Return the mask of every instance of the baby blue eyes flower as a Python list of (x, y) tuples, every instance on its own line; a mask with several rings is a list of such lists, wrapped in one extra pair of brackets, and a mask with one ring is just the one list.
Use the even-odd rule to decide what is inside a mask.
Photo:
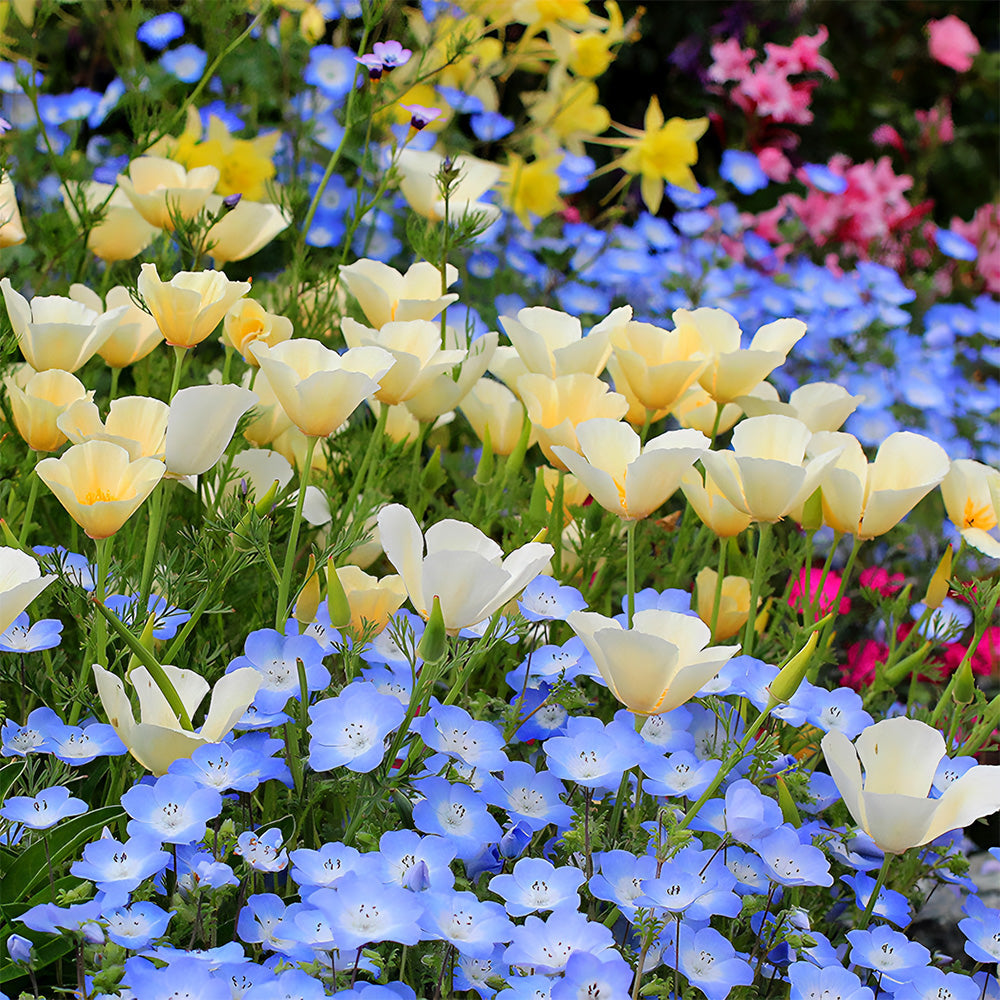
[(769, 179), (761, 167), (757, 156), (751, 152), (742, 151), (733, 149), (726, 149), (723, 154), (719, 172), (722, 177), (744, 194), (751, 194), (766, 187), (769, 183)]
[(190, 42), (175, 49), (165, 52), (159, 61), (162, 68), (185, 83), (196, 83), (201, 77), (204, 72), (207, 62), (207, 57), (206, 53)]
[[(899, 892), (883, 887), (880, 891), (873, 910), (874, 915), (889, 921), (899, 927), (906, 927), (910, 922), (912, 914), (906, 897)], [(841, 880), (854, 889), (856, 906), (862, 911), (866, 908), (875, 886), (876, 879), (859, 872), (858, 874), (841, 876)]]
[(853, 930), (846, 934), (851, 945), (850, 960), (853, 964), (884, 974), (892, 981), (908, 981), (914, 973), (928, 965), (931, 957), (927, 948), (917, 942), (912, 942), (902, 933), (894, 930), (885, 924), (868, 930)]
[(47, 752), (51, 750), (51, 736), (63, 724), (55, 712), (45, 706), (31, 711), (23, 727), (8, 718), (0, 731), (0, 754), (5, 757), (16, 756), (23, 757), (32, 753)]
[(423, 909), (413, 894), (398, 886), (390, 885), (376, 886), (352, 873), (340, 880), (336, 889), (319, 889), (310, 898), (310, 904), (318, 909), (331, 925), (339, 949), (343, 952), (352, 952), (370, 943), (389, 941), (409, 945), (415, 944), (422, 936), (418, 922)]
[(451, 892), (447, 893), (428, 893), (420, 899), (425, 908), (419, 923), (427, 937), (447, 941), (464, 955), (480, 959), (488, 958), (494, 950), (497, 943), (505, 943), (510, 940), (512, 927), (503, 907), (494, 902), (480, 902), (472, 892)]
[(236, 852), (243, 856), (248, 865), (256, 871), (271, 873), (283, 870), (288, 865), (288, 854), (282, 847), (283, 838), (280, 829), (272, 828), (261, 834), (257, 834), (247, 831), (238, 837)]
[(8, 820), (36, 830), (48, 829), (63, 819), (86, 812), (88, 807), (85, 802), (70, 795), (69, 789), (61, 786), (56, 786), (41, 791), (35, 797), (15, 796), (7, 798), (0, 811), (0, 815)]
[(500, 776), (487, 778), (483, 787), (483, 794), (489, 804), (505, 809), (512, 821), (525, 824), (536, 832), (553, 823), (560, 827), (568, 827), (572, 822), (573, 810), (561, 800), (560, 796), (566, 793), (565, 787), (559, 779), (547, 771), (536, 772), (533, 766), (525, 762), (510, 762), (504, 767)]
[(489, 885), (490, 891), (504, 899), (506, 912), (513, 917), (565, 907), (577, 910), (580, 904), (579, 889), (585, 878), (583, 871), (573, 866), (556, 867), (544, 859), (527, 857), (518, 860), (511, 874), (498, 875), (491, 879)]
[(36, 546), (33, 551), (38, 555), (43, 557), (43, 565), (53, 571), (61, 574), (74, 584), (89, 592), (93, 591), (95, 587), (95, 569), (84, 555), (70, 551), (62, 546)]
[(764, 861), (771, 880), (785, 886), (813, 885), (832, 886), (833, 880), (827, 859), (820, 849), (800, 842), (798, 832), (793, 828), (784, 824), (767, 836), (755, 841), (753, 845)]
[(337, 48), (327, 45), (317, 45), (310, 50), (309, 61), (303, 75), (305, 82), (316, 87), (325, 96), (338, 102), (346, 96), (354, 85), (357, 74), (357, 66), (355, 54), (351, 49), (345, 47)]
[(863, 986), (860, 979), (853, 973), (839, 966), (827, 966), (820, 968), (809, 962), (794, 962), (789, 966), (788, 974), (792, 987), (790, 1000), (811, 1000), (816, 997), (822, 997), (826, 1000), (873, 1000), (874, 994), (870, 988)]
[(484, 799), (468, 785), (451, 783), (441, 777), (429, 777), (414, 782), (415, 790), (425, 797), (413, 807), (413, 823), (420, 831), (449, 838), (454, 846), (458, 857), (464, 861), (470, 861), (479, 855), (485, 845), (498, 843), (502, 835), (501, 827), (489, 813)]
[(169, 43), (183, 36), (185, 30), (183, 18), (179, 13), (169, 12), (154, 17), (143, 23), (137, 31), (136, 36), (138, 40), (153, 49), (159, 51), (166, 47)]
[(614, 997), (627, 997), (634, 977), (633, 969), (621, 957), (614, 955), (601, 958), (584, 951), (572, 953), (566, 963), (563, 977), (552, 984), (551, 1000), (583, 1000), (587, 998)]
[(426, 716), (415, 721), (412, 727), (421, 737), (428, 748), (451, 756), (483, 771), (495, 771), (504, 767), (508, 762), (503, 750), (504, 742), (503, 736), (496, 727), (489, 723), (474, 720), (467, 711), (457, 706), (437, 706)]
[[(915, 971), (908, 977), (909, 981), (901, 984), (892, 983), (893, 993), (893, 1000), (996, 1000), (998, 988), (996, 978), (991, 976), (987, 982), (977, 982), (978, 976), (989, 976), (989, 973), (979, 973), (974, 979), (957, 972), (946, 973), (935, 967), (928, 967)], [(992, 993), (988, 991), (988, 985), (992, 987)]]
[(533, 968), (535, 972), (556, 973), (564, 969), (571, 955), (577, 952), (589, 952), (599, 958), (615, 945), (611, 931), (602, 924), (589, 921), (584, 914), (569, 910), (558, 910), (552, 912), (545, 921), (535, 916), (528, 916), (523, 925), (514, 928), (511, 943), (504, 955), (504, 961), (511, 965)]
[(71, 865), (71, 872), (81, 878), (94, 882), (99, 890), (107, 892), (127, 893), (132, 891), (148, 878), (163, 870), (171, 860), (171, 855), (161, 849), (162, 842), (155, 836), (145, 831), (132, 836), (124, 843), (111, 838), (102, 838), (87, 845), (83, 850), (83, 858)]
[(385, 753), (385, 738), (400, 725), (405, 717), (406, 710), (397, 698), (380, 694), (367, 682), (350, 684), (337, 697), (323, 700), (309, 709), (310, 724), (309, 764), (315, 771), (326, 771), (342, 765), (353, 771), (364, 773), (372, 771), (381, 763)]
[(583, 610), (588, 606), (577, 588), (566, 585), (561, 585), (551, 577), (538, 576), (528, 584), (518, 602), (518, 606), (522, 614), (528, 621), (535, 622), (550, 620), (564, 621), (570, 612)]
[(37, 652), (57, 647), (61, 643), (62, 622), (54, 619), (41, 620), (32, 625), (27, 612), (22, 612), (6, 630), (0, 634), (0, 652), (21, 653)]
[(6, 945), (9, 957), (13, 962), (26, 965), (30, 964), (32, 957), (33, 943), (28, 939), (16, 934), (12, 934), (8, 937)]
[(165, 934), (168, 925), (174, 914), (164, 910), (150, 902), (135, 902), (126, 907), (120, 907), (103, 913), (108, 938), (115, 943), (130, 950), (137, 950), (148, 947), (152, 942)]
[(262, 675), (263, 681), (254, 699), (254, 704), (264, 713), (280, 712), (291, 698), (299, 699), (302, 694), (297, 661), (301, 660), (305, 670), (307, 691), (314, 692), (324, 689), (330, 684), (330, 673), (323, 663), (323, 647), (311, 636), (306, 634), (285, 636), (272, 629), (262, 629), (250, 633), (244, 643), (245, 655), (236, 658), (227, 666), (226, 673), (230, 673), (242, 667), (252, 667)]
[(205, 834), (207, 822), (220, 814), (223, 800), (218, 790), (199, 786), (193, 779), (175, 774), (166, 774), (149, 784), (136, 784), (122, 796), (121, 803), (131, 818), (128, 827), (129, 835), (154, 834), (163, 842), (175, 844), (188, 844), (200, 840)]
[(969, 916), (959, 922), (959, 926), (966, 938), (965, 952), (977, 962), (993, 963), (1000, 962), (1000, 909), (989, 908), (978, 896), (970, 896), (962, 910)]

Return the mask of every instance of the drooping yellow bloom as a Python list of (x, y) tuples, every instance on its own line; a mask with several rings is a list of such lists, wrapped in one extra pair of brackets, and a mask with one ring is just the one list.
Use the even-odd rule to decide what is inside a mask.
[(560, 180), (557, 173), (560, 157), (554, 156), (527, 162), (518, 154), (511, 152), (502, 183), (501, 190), (505, 204), (511, 209), (525, 227), (530, 227), (532, 215), (542, 218), (547, 217), (560, 209), (563, 203), (559, 193)]
[(620, 126), (616, 126), (630, 138), (615, 141), (627, 150), (614, 164), (630, 175), (639, 177), (642, 198), (648, 209), (654, 214), (659, 210), (665, 181), (688, 190), (697, 190), (698, 185), (690, 168), (696, 164), (698, 156), (696, 144), (708, 128), (708, 118), (690, 120), (674, 117), (666, 121), (655, 94), (650, 100), (645, 114), (643, 131)]

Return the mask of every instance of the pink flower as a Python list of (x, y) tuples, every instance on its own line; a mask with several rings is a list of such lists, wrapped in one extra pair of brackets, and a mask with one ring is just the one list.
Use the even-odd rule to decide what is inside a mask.
[[(841, 583), (841, 575), (830, 571), (823, 582), (822, 594), (818, 592), (823, 570), (815, 568), (809, 570), (809, 604), (815, 603), (819, 593), (819, 609), (815, 614), (814, 621), (831, 611)], [(803, 601), (806, 590), (806, 571), (802, 569), (792, 586), (788, 600), (789, 605), (799, 612), (805, 612)], [(850, 611), (851, 601), (845, 597), (840, 600), (839, 612), (845, 614)]]
[(792, 166), (782, 150), (773, 146), (766, 146), (756, 151), (761, 168), (770, 180), (782, 183), (787, 182), (791, 176)]
[(892, 126), (886, 123), (882, 123), (873, 130), (871, 137), (872, 142), (878, 146), (889, 146), (900, 152), (904, 152), (904, 146), (903, 141), (897, 130)]
[(878, 663), (885, 663), (888, 656), (888, 646), (872, 640), (852, 644), (847, 650), (847, 662), (841, 668), (843, 683), (859, 691), (866, 689), (874, 682)]
[(708, 78), (717, 83), (742, 80), (749, 72), (750, 63), (757, 53), (754, 49), (742, 49), (737, 39), (731, 38), (723, 42), (713, 44), (710, 51), (714, 61), (708, 72)]
[(954, 124), (951, 114), (950, 101), (944, 99), (928, 111), (917, 110), (914, 115), (921, 127), (920, 141), (924, 146), (950, 142), (954, 140)]
[(976, 272), (984, 280), (986, 292), (1000, 293), (1000, 204), (993, 203), (980, 206), (970, 222), (966, 222), (956, 217), (952, 219), (950, 228), (974, 244), (979, 252), (975, 265)]
[(905, 576), (901, 573), (890, 574), (883, 567), (871, 567), (863, 570), (860, 574), (860, 584), (863, 588), (876, 591), (883, 597), (890, 597), (901, 589), (905, 581)]
[(832, 79), (837, 79), (837, 74), (832, 65), (827, 59), (819, 55), (818, 50), (829, 39), (829, 33), (825, 26), (820, 26), (816, 34), (812, 36), (801, 36), (795, 39), (790, 47), (766, 43), (765, 48), (769, 65), (774, 69), (789, 75), (813, 71), (820, 72)]
[(967, 24), (955, 15), (951, 14), (939, 20), (930, 20), (927, 24), (929, 35), (929, 52), (932, 58), (944, 65), (958, 72), (968, 71), (972, 66), (974, 57), (980, 50), (980, 44)]

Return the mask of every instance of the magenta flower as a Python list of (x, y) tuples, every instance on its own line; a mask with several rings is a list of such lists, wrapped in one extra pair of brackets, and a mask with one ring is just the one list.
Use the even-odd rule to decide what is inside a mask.
[[(834, 572), (828, 572), (820, 590), (820, 583), (822, 579), (822, 570), (813, 567), (809, 571), (808, 594), (807, 599), (806, 570), (801, 570), (791, 589), (788, 599), (788, 604), (801, 614), (805, 612), (805, 600), (811, 605), (816, 605), (818, 596), (818, 609), (814, 610), (814, 620), (818, 620), (832, 609), (841, 583), (841, 576)], [(839, 612), (845, 614), (850, 611), (851, 603), (845, 596), (839, 604)]]
[(421, 105), (413, 104), (411, 105), (401, 105), (402, 109), (410, 112), (411, 116), (411, 126), (415, 131), (420, 131), (443, 114), (441, 109), (426, 107)]

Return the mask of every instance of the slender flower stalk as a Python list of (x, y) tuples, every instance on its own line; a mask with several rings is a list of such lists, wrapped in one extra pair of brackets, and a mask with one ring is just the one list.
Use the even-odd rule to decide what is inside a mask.
[(307, 439), (306, 451), (302, 466), (299, 489), (287, 544), (281, 579), (279, 586), (275, 623), (275, 629), (281, 632), (289, 612), (288, 603), (292, 571), (296, 553), (305, 497), (311, 471), (313, 455), (319, 438), (310, 435)]
[(759, 525), (759, 537), (749, 605), (750, 611), (745, 628), (742, 643), (742, 652), (748, 656), (752, 655), (755, 635), (756, 611), (758, 601), (770, 552), (773, 535), (773, 526), (771, 522), (761, 521)]

